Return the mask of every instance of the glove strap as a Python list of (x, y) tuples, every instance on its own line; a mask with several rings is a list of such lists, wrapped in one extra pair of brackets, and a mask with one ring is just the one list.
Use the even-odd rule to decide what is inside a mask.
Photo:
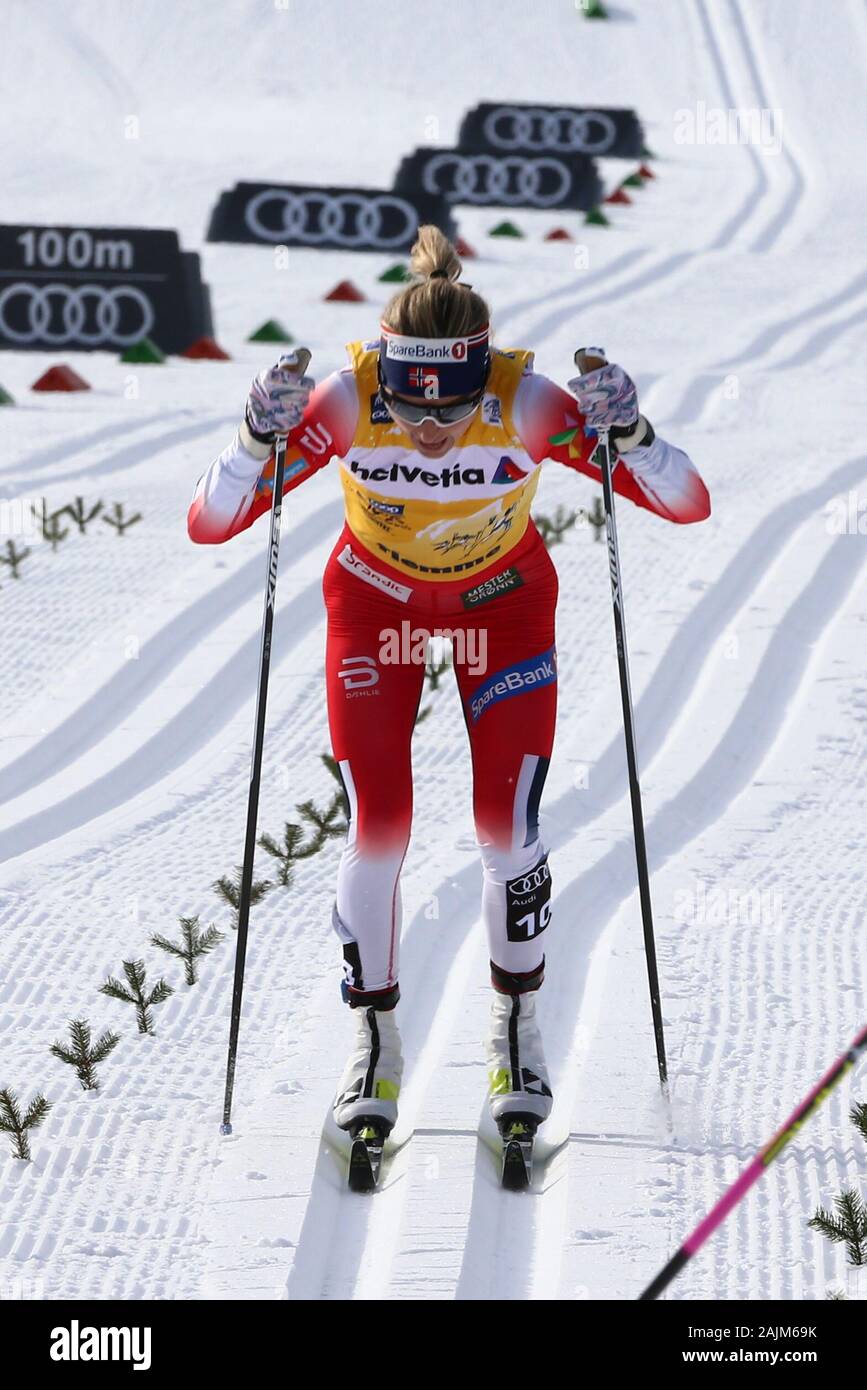
[(639, 415), (637, 424), (633, 426), (614, 426), (609, 431), (609, 439), (616, 446), (618, 453), (624, 453), (638, 446), (647, 446), (654, 442), (655, 432), (651, 424), (643, 415)]
[(267, 460), (273, 450), (274, 436), (264, 435), (253, 431), (245, 417), (239, 427), (239, 437), (243, 446), (251, 456), (262, 461)]

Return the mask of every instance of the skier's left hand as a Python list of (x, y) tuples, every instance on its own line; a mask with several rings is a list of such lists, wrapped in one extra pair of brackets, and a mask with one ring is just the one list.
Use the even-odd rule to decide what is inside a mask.
[(634, 428), (639, 420), (637, 390), (633, 381), (620, 365), (607, 363), (602, 366), (569, 380), (567, 386), (575, 397), (587, 428), (594, 430), (609, 429), (620, 427)]

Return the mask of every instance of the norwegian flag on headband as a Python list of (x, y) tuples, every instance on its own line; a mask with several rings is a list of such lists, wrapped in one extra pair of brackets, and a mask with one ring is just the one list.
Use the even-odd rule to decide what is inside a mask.
[(421, 391), (426, 398), (437, 398), (439, 394), (439, 378), (437, 370), (433, 368), (426, 368), (416, 367), (410, 369), (408, 374), (409, 382), (413, 389)]

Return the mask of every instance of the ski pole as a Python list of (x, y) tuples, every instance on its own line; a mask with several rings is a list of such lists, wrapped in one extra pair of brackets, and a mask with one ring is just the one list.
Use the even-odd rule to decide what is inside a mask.
[(782, 1127), (754, 1158), (640, 1296), (639, 1300), (654, 1300), (677, 1275), (761, 1176), (805, 1122), (820, 1106), (826, 1097), (847, 1071), (854, 1067), (859, 1054), (867, 1048), (867, 1025), (855, 1038), (849, 1048), (822, 1078)]
[[(618, 665), (640, 902), (652, 1014), (659, 1076), (663, 1094), (667, 1094), (667, 1066), (653, 923), (644, 825), (636, 753), (633, 711), (629, 673), (618, 544), (616, 528), (609, 433), (606, 428), (598, 432), (607, 541)], [(575, 351), (574, 360), (582, 375), (607, 364), (602, 350), (586, 348)]]
[[(269, 676), (275, 599), (286, 448), (286, 436), (278, 436), (275, 443), (273, 491), (268, 552), (268, 563), (260, 653), (256, 708), (247, 813), (245, 845), (239, 899), (234, 980), (221, 1134), (232, 1134), (231, 1113), (243, 990), (263, 750), (268, 680)], [(303, 352), (306, 359), (300, 367), (299, 375), (303, 376), (310, 354), (301, 348), (298, 352), (299, 361)]]

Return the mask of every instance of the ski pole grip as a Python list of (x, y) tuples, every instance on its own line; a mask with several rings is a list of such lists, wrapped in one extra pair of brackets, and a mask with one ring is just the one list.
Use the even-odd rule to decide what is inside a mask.
[(578, 348), (574, 355), (574, 363), (578, 367), (580, 375), (584, 375), (601, 367), (607, 365), (604, 349), (596, 346)]

